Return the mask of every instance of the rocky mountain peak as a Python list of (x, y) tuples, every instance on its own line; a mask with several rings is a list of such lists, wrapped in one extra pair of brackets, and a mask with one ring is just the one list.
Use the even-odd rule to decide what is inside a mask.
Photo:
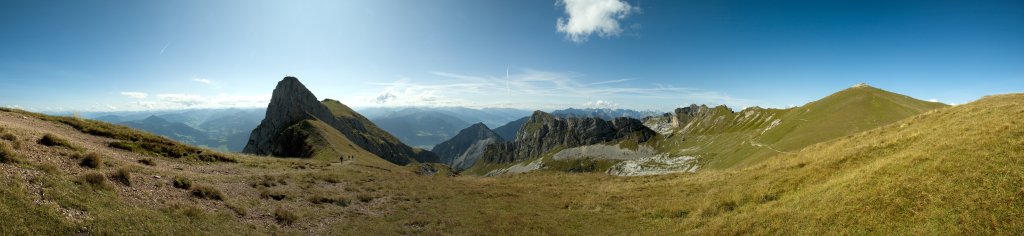
[(242, 152), (263, 155), (287, 155), (291, 153), (283, 153), (274, 145), (277, 141), (277, 135), (290, 126), (307, 119), (330, 119), (330, 113), (317, 99), (297, 78), (289, 76), (281, 80), (274, 89), (271, 100), (266, 111), (264, 120), (250, 135), (250, 139)]
[(460, 131), (457, 135), (452, 138), (433, 147), (432, 151), (440, 157), (441, 162), (447, 164), (457, 170), (463, 170), (472, 166), (483, 154), (488, 145), (504, 141), (499, 135), (490, 129), (484, 123), (477, 123)]
[[(332, 140), (336, 143), (341, 142), (348, 142), (395, 164), (404, 165), (413, 161), (424, 162), (436, 162), (438, 158), (431, 153), (416, 150), (403, 144), (365, 118), (338, 101), (329, 99), (320, 102), (297, 78), (289, 76), (280, 81), (274, 91), (264, 119), (252, 132), (243, 153), (292, 157), (308, 157), (320, 150), (340, 150), (337, 144), (329, 144)], [(327, 138), (333, 134), (344, 136), (348, 140), (340, 140), (336, 138)]]

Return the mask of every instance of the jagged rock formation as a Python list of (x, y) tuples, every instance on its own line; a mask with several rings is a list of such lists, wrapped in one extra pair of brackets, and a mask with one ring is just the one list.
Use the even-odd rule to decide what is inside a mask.
[(367, 119), (337, 101), (328, 99), (321, 103), (296, 77), (285, 77), (275, 88), (264, 119), (258, 127), (254, 129), (243, 152), (252, 154), (291, 157), (312, 157), (326, 150), (333, 155), (340, 155), (332, 158), (341, 158), (345, 156), (344, 152), (345, 148), (337, 147), (339, 144), (350, 143), (390, 162), (401, 165), (415, 161), (420, 162), (438, 162), (437, 156), (431, 153), (410, 148), (379, 128)]
[(442, 163), (447, 164), (457, 170), (464, 170), (474, 165), (479, 158), (483, 155), (485, 149), (488, 145), (504, 141), (505, 140), (482, 123), (477, 123), (461, 131), (451, 139), (436, 145), (431, 151), (438, 155)]
[(653, 131), (646, 127), (637, 119), (621, 117), (610, 121), (593, 118), (559, 118), (541, 111), (536, 111), (517, 133), (516, 141), (511, 142), (499, 143), (488, 146), (483, 157), (485, 161), (495, 163), (509, 163), (536, 158), (556, 148), (569, 148), (606, 142), (630, 140), (639, 143), (645, 142), (657, 134)]

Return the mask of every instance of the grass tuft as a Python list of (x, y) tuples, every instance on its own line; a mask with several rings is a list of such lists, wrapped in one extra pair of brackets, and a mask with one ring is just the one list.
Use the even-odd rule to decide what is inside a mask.
[(217, 200), (224, 200), (224, 196), (222, 192), (215, 188), (211, 186), (207, 185), (194, 185), (191, 192), (193, 196), (200, 198), (206, 199)]
[(156, 166), (156, 162), (153, 159), (149, 158), (144, 158), (146, 159), (141, 159), (137, 161), (140, 163), (149, 166)]
[(172, 183), (175, 188), (184, 189), (189, 189), (192, 187), (192, 183), (189, 179), (182, 177), (179, 176), (174, 178)]
[(21, 157), (9, 146), (5, 143), (0, 143), (0, 163), (6, 163), (10, 164), (21, 163), (22, 161)]
[(345, 197), (327, 197), (317, 194), (308, 199), (311, 203), (316, 204), (332, 204), (344, 207), (351, 204), (351, 200)]
[(0, 135), (0, 139), (1, 138), (5, 140), (11, 141), (15, 141), (17, 140), (17, 136), (13, 135), (15, 134), (7, 133), (2, 134), (4, 135)]
[(57, 136), (53, 134), (46, 134), (38, 140), (39, 144), (52, 147), (55, 146), (60, 146), (68, 148), (74, 150), (81, 150), (80, 148), (73, 145), (65, 139)]
[(288, 225), (292, 224), (298, 220), (298, 216), (294, 213), (286, 209), (282, 208), (278, 208), (274, 211), (275, 219), (281, 224)]
[(90, 168), (99, 168), (102, 164), (102, 158), (99, 153), (91, 152), (90, 153), (83, 155), (80, 156), (81, 160), (79, 164), (80, 166)]
[(111, 178), (113, 180), (120, 183), (125, 186), (130, 186), (132, 185), (131, 180), (131, 172), (126, 168), (120, 168), (116, 171), (115, 171)]
[(99, 173), (89, 173), (80, 177), (78, 181), (80, 183), (91, 187), (97, 190), (108, 190), (112, 188), (107, 182), (107, 180), (105, 176)]

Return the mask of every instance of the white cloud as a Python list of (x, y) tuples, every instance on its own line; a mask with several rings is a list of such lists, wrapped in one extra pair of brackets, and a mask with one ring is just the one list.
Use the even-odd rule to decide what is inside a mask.
[(190, 107), (198, 105), (203, 103), (204, 99), (202, 96), (193, 94), (159, 94), (155, 96), (165, 102), (173, 103), (185, 106), (186, 107)]
[(610, 37), (619, 35), (623, 31), (619, 22), (640, 9), (632, 6), (623, 0), (561, 0), (556, 3), (564, 6), (567, 17), (557, 19), (557, 31), (566, 34), (566, 38), (571, 41), (578, 43), (585, 42), (591, 34), (596, 34), (602, 37)]
[(121, 92), (120, 94), (124, 96), (125, 96), (137, 99), (143, 99), (147, 97), (148, 97), (148, 95), (147, 93), (139, 92)]
[(202, 78), (195, 78), (191, 80), (205, 84), (211, 84), (214, 82), (208, 79)]
[(610, 101), (602, 100), (596, 100), (598, 101), (588, 102), (582, 105), (587, 108), (604, 108), (613, 109), (618, 107), (618, 104)]
[(396, 86), (387, 88), (375, 97), (363, 99), (371, 103), (381, 105), (423, 105), (432, 103), (441, 99), (438, 95), (436, 90), (425, 87), (407, 86), (409, 87)]
[(932, 98), (934, 99), (930, 99), (926, 101), (933, 102), (937, 102), (935, 103), (939, 102), (939, 100)]
[(109, 104), (106, 105), (108, 109), (113, 110), (117, 110), (117, 107)]
[(389, 90), (386, 90), (379, 95), (374, 99), (373, 100), (374, 103), (381, 104), (385, 104), (396, 99), (398, 97)]
[[(636, 79), (622, 79), (594, 82), (582, 80), (583, 74), (571, 72), (555, 72), (532, 70), (524, 70), (518, 73), (513, 72), (507, 76), (503, 73), (499, 76), (482, 76), (443, 72), (432, 72), (433, 77), (410, 79), (401, 79), (388, 83), (368, 83), (379, 88), (376, 92), (357, 94), (342, 101), (353, 106), (437, 106), (498, 107), (529, 109), (559, 109), (581, 105), (618, 108), (622, 107), (665, 110), (675, 108), (677, 104), (683, 103), (688, 104), (692, 103), (713, 105), (724, 104), (734, 107), (741, 107), (757, 105), (757, 101), (735, 98), (719, 92), (646, 83)], [(601, 98), (601, 101), (593, 101), (589, 98)]]

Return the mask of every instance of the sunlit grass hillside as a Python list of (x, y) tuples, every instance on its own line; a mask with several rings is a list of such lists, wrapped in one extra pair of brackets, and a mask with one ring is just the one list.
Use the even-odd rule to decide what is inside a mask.
[[(235, 162), (205, 162), (198, 158), (175, 158), (109, 147), (119, 139), (93, 135), (53, 119), (38, 119), (18, 113), (0, 112), (0, 126), (15, 138), (0, 140), (10, 161), (1, 162), (0, 217), (7, 219), (0, 228), (0, 234), (315, 234), (344, 235), (445, 234), (464, 235), (583, 234), (587, 235), (774, 234), (1012, 234), (1024, 231), (1024, 124), (1024, 94), (991, 96), (966, 105), (941, 108), (872, 129), (810, 146), (793, 154), (769, 156), (763, 162), (743, 168), (643, 177), (618, 177), (594, 173), (567, 173), (546, 171), (497, 177), (430, 175), (419, 166), (400, 167), (384, 162), (268, 158), (242, 155), (224, 155)], [(70, 144), (49, 146), (37, 142), (47, 134), (53, 134)], [(92, 167), (77, 153), (98, 153), (102, 164)]]
[(907, 96), (860, 84), (799, 107), (784, 109), (772, 109), (750, 108), (734, 113), (722, 107), (712, 108), (708, 115), (697, 117), (695, 122), (686, 127), (681, 127), (675, 136), (665, 137), (658, 143), (659, 149), (672, 153), (699, 157), (703, 168), (720, 169), (743, 167), (758, 163), (767, 158), (775, 155), (793, 153), (810, 145), (886, 125), (899, 120), (931, 110), (948, 106), (941, 103), (924, 101)]

